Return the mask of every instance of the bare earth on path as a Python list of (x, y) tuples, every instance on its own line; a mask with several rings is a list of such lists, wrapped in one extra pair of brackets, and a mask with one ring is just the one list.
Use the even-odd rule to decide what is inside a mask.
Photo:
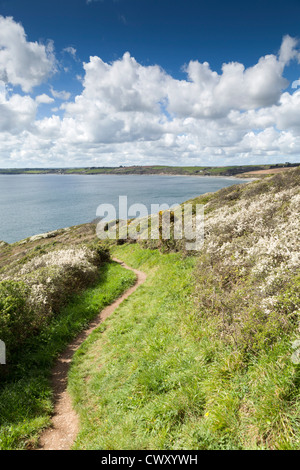
[(38, 450), (69, 450), (74, 442), (79, 429), (79, 419), (72, 407), (71, 399), (67, 391), (68, 373), (73, 355), (80, 346), (91, 333), (96, 328), (107, 318), (114, 312), (116, 308), (136, 290), (146, 279), (146, 274), (140, 271), (131, 268), (117, 258), (112, 259), (125, 268), (134, 272), (137, 276), (137, 282), (113, 303), (101, 311), (97, 317), (90, 323), (89, 328), (80, 333), (74, 341), (70, 344), (57, 361), (52, 372), (51, 382), (54, 396), (54, 413), (52, 419), (52, 425), (43, 432), (40, 438)]

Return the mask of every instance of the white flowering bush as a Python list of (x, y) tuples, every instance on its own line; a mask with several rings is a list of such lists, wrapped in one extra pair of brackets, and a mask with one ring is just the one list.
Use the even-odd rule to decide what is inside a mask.
[(58, 267), (78, 267), (85, 272), (94, 271), (96, 263), (94, 263), (95, 258), (95, 254), (92, 250), (87, 248), (85, 245), (81, 247), (70, 247), (70, 248), (53, 251), (37, 257), (25, 264), (19, 271), (19, 275), (24, 275), (32, 272), (41, 268), (57, 266)]
[(288, 308), (284, 307), (281, 301), (282, 296), (288, 297), (293, 287), (293, 299), (300, 296), (299, 270), (300, 266), (300, 171), (296, 170), (267, 180), (220, 191), (217, 197), (210, 200), (206, 205), (205, 232), (205, 245), (200, 255), (195, 279), (198, 293), (197, 299), (200, 316), (206, 318), (210, 316), (215, 318), (216, 331), (225, 339), (240, 346), (254, 350), (267, 347), (286, 331), (297, 331), (300, 309), (300, 302), (290, 302)]
[(9, 352), (19, 347), (26, 338), (42, 329), (52, 316), (57, 314), (60, 310), (69, 300), (70, 296), (95, 282), (99, 275), (99, 266), (108, 256), (107, 252), (98, 246), (74, 245), (60, 249), (39, 253), (34, 251), (20, 264), (13, 263), (3, 270), (0, 276), (0, 338), (6, 342)]
[(233, 207), (227, 206), (220, 208), (207, 216), (205, 221), (206, 239), (206, 250), (215, 257), (220, 255), (225, 258), (229, 265), (234, 257), (234, 262), (240, 265), (252, 266), (253, 273), (262, 273), (271, 278), (274, 274), (274, 268), (278, 268), (278, 273), (298, 269), (300, 259), (300, 228), (299, 224), (300, 200), (299, 188), (293, 188), (276, 194), (272, 193), (257, 197), (253, 200), (242, 200), (236, 203)]

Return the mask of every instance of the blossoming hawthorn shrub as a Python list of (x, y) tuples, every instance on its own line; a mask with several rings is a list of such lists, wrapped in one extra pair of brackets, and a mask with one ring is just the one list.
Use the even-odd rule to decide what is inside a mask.
[(42, 330), (43, 326), (48, 323), (51, 317), (57, 314), (60, 310), (69, 300), (71, 295), (79, 292), (86, 287), (95, 283), (99, 275), (99, 266), (110, 257), (106, 250), (97, 245), (69, 246), (65, 248), (38, 255), (17, 268), (14, 264), (13, 268), (8, 267), (0, 276), (0, 337), (6, 344), (8, 355), (21, 347), (25, 340), (30, 336)]
[(276, 340), (286, 333), (297, 332), (299, 317), (299, 301), (295, 303), (295, 298), (299, 298), (300, 236), (300, 169), (240, 188), (235, 204), (229, 203), (230, 188), (222, 190), (226, 197), (222, 205), (219, 193), (216, 200), (209, 201), (208, 206), (213, 206), (213, 210), (208, 211), (205, 221), (205, 242), (203, 250), (200, 254), (195, 279), (198, 293), (197, 298), (200, 324), (203, 318), (215, 318), (213, 332), (217, 335), (243, 349), (255, 351), (270, 347)]

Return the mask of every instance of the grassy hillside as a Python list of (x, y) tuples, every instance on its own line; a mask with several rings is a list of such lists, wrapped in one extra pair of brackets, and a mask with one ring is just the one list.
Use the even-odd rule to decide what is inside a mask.
[(299, 339), (300, 287), (300, 229), (299, 225), (300, 199), (300, 171), (296, 170), (244, 186), (235, 186), (198, 198), (192, 202), (205, 203), (206, 219), (206, 240), (202, 251), (186, 257), (182, 243), (161, 239), (156, 244), (162, 253), (146, 247), (155, 243), (143, 240), (113, 247), (114, 253), (129, 264), (147, 272), (148, 281), (107, 323), (107, 331), (94, 334), (77, 355), (73, 365), (70, 388), (82, 423), (82, 430), (75, 444), (76, 449), (120, 449), (124, 448), (163, 449), (300, 449), (300, 366), (292, 361), (294, 341)]
[[(133, 282), (133, 276), (112, 264), (103, 264), (107, 247), (126, 263), (147, 273), (147, 280), (83, 345), (75, 355), (70, 375), (69, 388), (80, 417), (81, 429), (74, 446), (78, 449), (300, 449), (300, 365), (296, 363), (299, 355), (294, 346), (300, 338), (299, 322), (300, 306), (300, 168), (244, 185), (237, 185), (201, 196), (189, 202), (205, 205), (205, 243), (200, 252), (185, 251), (185, 240), (131, 240), (95, 243), (95, 226), (91, 224), (39, 236), (11, 245), (0, 246), (0, 320), (5, 325), (7, 311), (23, 300), (22, 326), (27, 324), (27, 313), (41, 320), (41, 331), (31, 331), (27, 340), (30, 367), (26, 367), (28, 355), (11, 374), (3, 379), (0, 388), (0, 415), (1, 422), (0, 447), (9, 448), (33, 445), (40, 428), (48, 424), (51, 407), (51, 395), (47, 379), (53, 359), (72, 334), (61, 334), (56, 322), (72, 325), (74, 316), (80, 319), (76, 331), (105, 304)], [(78, 279), (81, 296), (76, 293), (78, 282), (72, 283), (75, 289), (64, 306), (62, 295), (59, 305), (36, 302), (32, 312), (22, 289), (36, 289), (37, 281), (41, 291), (49, 284), (55, 290), (67, 272), (67, 279)], [(2, 299), (7, 298), (7, 282), (22, 283), (21, 293), (17, 290), (16, 303), (6, 304)], [(53, 342), (55, 346), (45, 358), (45, 350)], [(100, 278), (94, 277), (100, 267)], [(12, 349), (12, 358), (19, 352)]]
[(278, 324), (278, 337), (272, 345), (252, 352), (228, 343), (220, 334), (214, 319), (202, 318), (195, 289), (197, 285), (194, 268), (196, 262), (195, 258), (182, 258), (180, 254), (161, 254), (157, 251), (143, 249), (137, 245), (126, 245), (114, 249), (114, 253), (135, 267), (147, 271), (148, 279), (141, 289), (106, 322), (102, 330), (94, 333), (78, 352), (73, 363), (69, 387), (81, 420), (81, 431), (75, 444), (76, 449), (299, 449), (299, 369), (291, 361), (291, 336), (282, 331)]
[(0, 274), (0, 338), (5, 341), (7, 349), (7, 366), (0, 365), (0, 450), (30, 448), (36, 445), (39, 434), (43, 428), (49, 426), (52, 409), (52, 392), (49, 380), (51, 369), (57, 356), (76, 335), (89, 324), (99, 311), (114, 300), (135, 281), (135, 276), (118, 265), (108, 262), (108, 253), (90, 240), (90, 225), (38, 236), (31, 239), (0, 248), (1, 269)]

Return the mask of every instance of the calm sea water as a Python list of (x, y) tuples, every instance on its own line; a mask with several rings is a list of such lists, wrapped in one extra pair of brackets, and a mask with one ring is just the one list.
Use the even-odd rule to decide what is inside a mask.
[(181, 203), (191, 198), (207, 192), (212, 192), (227, 186), (237, 184), (240, 180), (231, 178), (195, 177), (165, 176), (155, 175), (6, 175), (0, 175), (0, 239), (10, 243), (23, 239), (36, 234), (83, 223), (89, 222), (95, 219), (98, 205), (105, 203), (113, 204), (117, 209), (119, 196), (128, 196), (128, 205), (139, 203), (145, 204), (150, 212), (151, 204), (168, 204)]

